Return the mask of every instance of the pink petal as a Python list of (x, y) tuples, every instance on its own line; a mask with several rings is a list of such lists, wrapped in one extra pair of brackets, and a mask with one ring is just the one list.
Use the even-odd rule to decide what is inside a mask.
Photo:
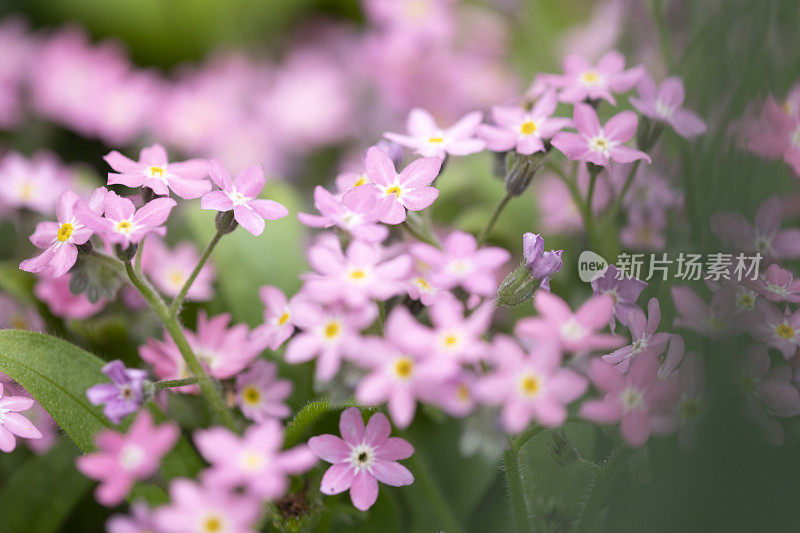
[(601, 130), (600, 124), (596, 112), (589, 104), (579, 103), (574, 106), (573, 120), (580, 135), (590, 138), (599, 134)]
[(265, 186), (265, 180), (263, 168), (259, 165), (254, 165), (246, 168), (235, 177), (234, 181), (234, 185), (237, 191), (248, 198), (256, 198)]
[(242, 205), (236, 205), (234, 208), (234, 218), (243, 228), (255, 236), (258, 236), (262, 234), (265, 228), (265, 220), (257, 214), (255, 210), (248, 205), (244, 204)]
[(400, 175), (400, 181), (404, 186), (416, 189), (428, 186), (436, 178), (440, 171), (442, 163), (442, 159), (437, 157), (427, 157), (416, 159), (403, 169)]
[(377, 459), (371, 466), (371, 471), (377, 480), (385, 484), (392, 486), (404, 486), (412, 484), (414, 480), (413, 474), (404, 466), (396, 462)]
[(590, 152), (588, 141), (582, 135), (568, 132), (557, 132), (554, 136), (551, 142), (553, 146), (563, 153), (569, 160), (580, 160), (586, 158)]
[(381, 185), (389, 186), (394, 181), (397, 175), (394, 165), (390, 157), (384, 151), (377, 147), (373, 146), (368, 149), (365, 161), (365, 166), (366, 172), (371, 182)]
[(226, 211), (233, 210), (234, 206), (228, 195), (221, 191), (213, 191), (204, 195), (201, 199), (201, 209), (208, 210)]
[(367, 471), (363, 470), (354, 477), (350, 489), (350, 494), (351, 500), (354, 506), (361, 511), (365, 511), (371, 507), (377, 499), (378, 493), (378, 483), (374, 476), (370, 474)]
[(415, 108), (410, 111), (406, 126), (407, 130), (412, 136), (419, 137), (429, 137), (439, 129), (430, 113), (420, 108)]
[(288, 215), (288, 209), (282, 204), (273, 200), (261, 199), (258, 199), (248, 202), (248, 205), (260, 216), (267, 220), (277, 220)]
[(3, 415), (2, 423), (4, 427), (17, 436), (25, 438), (37, 439), (42, 438), (42, 434), (40, 432), (28, 418), (16, 412), (8, 412)]
[(364, 439), (364, 424), (362, 416), (358, 408), (350, 407), (342, 412), (339, 424), (340, 433), (345, 442), (353, 446), (360, 445)]
[(627, 443), (633, 447), (638, 447), (644, 444), (649, 438), (651, 431), (651, 422), (645, 411), (632, 411), (625, 415), (622, 420), (621, 427), (621, 432)]
[(355, 476), (355, 469), (348, 463), (337, 463), (330, 467), (325, 473), (322, 478), (320, 486), (320, 490), (323, 494), (330, 495), (338, 494), (349, 489)]
[(367, 424), (364, 440), (365, 443), (374, 447), (380, 446), (387, 441), (391, 433), (391, 426), (387, 417), (382, 413), (375, 413), (369, 420)]
[(350, 455), (350, 448), (345, 441), (338, 437), (328, 434), (318, 435), (308, 440), (308, 446), (315, 455), (321, 459), (330, 463), (336, 463), (342, 461)]
[(413, 446), (404, 439), (397, 437), (392, 437), (387, 440), (379, 447), (375, 451), (376, 458), (387, 461), (393, 461), (405, 459), (411, 456), (414, 452)]
[(402, 198), (402, 202), (406, 208), (412, 211), (420, 211), (428, 207), (438, 198), (439, 190), (433, 187), (427, 187), (415, 190), (405, 193)]
[(610, 118), (603, 127), (603, 131), (610, 140), (625, 143), (634, 136), (638, 123), (638, 116), (632, 111), (623, 111)]

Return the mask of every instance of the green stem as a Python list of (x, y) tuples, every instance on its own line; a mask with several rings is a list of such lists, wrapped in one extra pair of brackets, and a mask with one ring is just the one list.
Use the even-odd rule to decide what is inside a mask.
[(169, 310), (170, 315), (177, 315), (184, 299), (188, 291), (197, 277), (213, 251), (218, 242), (225, 233), (218, 230), (206, 248), (194, 269), (171, 304)]
[(139, 242), (135, 258), (135, 264), (134, 262), (135, 272), (141, 276), (142, 268), (142, 261), (143, 251), (146, 239), (146, 234)]
[(115, 269), (115, 270), (120, 271), (122, 266), (121, 261), (115, 258), (98, 252), (93, 250), (88, 253), (88, 255), (97, 259), (107, 264)]
[(632, 184), (640, 164), (641, 160), (636, 160), (633, 164), (629, 172), (625, 182), (619, 194), (615, 199), (609, 212), (609, 216), (615, 217), (623, 202)]
[(598, 525), (596, 521), (598, 512), (606, 498), (607, 494), (613, 483), (620, 469), (635, 450), (621, 446), (614, 450), (604, 463), (598, 466), (587, 493), (583, 501), (580, 513), (577, 519), (574, 530), (578, 532), (586, 531), (592, 528), (596, 529)]
[(411, 226), (407, 221), (403, 221), (401, 225), (411, 236), (420, 241), (429, 244), (433, 246), (439, 247), (438, 243), (437, 243), (432, 239), (423, 235)]
[(444, 497), (441, 490), (437, 485), (429, 469), (421, 459), (418, 450), (406, 461), (408, 466), (415, 476), (415, 484), (424, 494), (427, 502), (436, 512), (443, 522), (441, 525), (443, 530), (449, 532), (459, 532), (463, 530), (462, 526), (451, 507)]
[(159, 391), (170, 388), (182, 387), (184, 386), (196, 384), (199, 381), (194, 377), (189, 378), (158, 381), (153, 383), (154, 391)]
[(124, 264), (130, 281), (139, 291), (148, 303), (149, 306), (160, 320), (178, 348), (189, 370), (197, 379), (202, 393), (220, 422), (233, 431), (238, 430), (232, 414), (226, 406), (221, 394), (203, 368), (193, 351), (176, 316), (170, 312), (163, 300), (155, 290), (145, 279), (138, 276), (131, 262), (127, 260)]
[(516, 446), (514, 441), (510, 441), (510, 447), (504, 454), (504, 467), (505, 475), (509, 490), (514, 518), (517, 530), (521, 533), (525, 533), (533, 530), (530, 515), (525, 497), (524, 487), (524, 483), (519, 462), (519, 453), (520, 447)]
[(505, 194), (495, 207), (486, 224), (477, 237), (477, 244), (480, 246), (485, 241), (494, 225), (507, 204), (513, 196), (507, 192)]

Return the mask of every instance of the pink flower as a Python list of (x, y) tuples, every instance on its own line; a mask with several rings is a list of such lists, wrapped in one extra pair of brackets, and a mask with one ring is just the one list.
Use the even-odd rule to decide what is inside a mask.
[(358, 401), (368, 405), (376, 405), (386, 400), (391, 418), (398, 427), (404, 428), (409, 426), (414, 417), (416, 409), (417, 398), (433, 396), (440, 384), (457, 373), (460, 367), (451, 359), (433, 358), (427, 337), (410, 334), (415, 328), (415, 321), (406, 307), (398, 306), (390, 313), (386, 322), (384, 338), (366, 338), (359, 344), (355, 359), (358, 365), (371, 371), (359, 383), (354, 394)]
[(306, 445), (301, 445), (285, 451), (281, 451), (283, 440), (283, 428), (277, 420), (268, 420), (248, 428), (242, 438), (227, 429), (219, 427), (196, 431), (194, 440), (200, 453), (212, 465), (201, 474), (205, 485), (231, 490), (243, 486), (248, 494), (263, 499), (276, 499), (285, 493), (288, 488), (288, 475), (305, 472), (317, 462), (317, 458), (313, 455)]
[(753, 226), (740, 213), (717, 213), (711, 216), (711, 227), (714, 234), (722, 241), (733, 246), (735, 250), (743, 252), (758, 252), (767, 258), (777, 261), (785, 259), (792, 260), (800, 258), (800, 229), (792, 228), (781, 230), (782, 208), (780, 200), (777, 196), (773, 196), (760, 205), (756, 213)]
[(548, 75), (545, 80), (552, 86), (560, 89), (559, 96), (560, 101), (576, 104), (585, 100), (597, 100), (604, 99), (613, 105), (617, 105), (612, 93), (622, 93), (626, 92), (635, 86), (644, 71), (641, 65), (624, 71), (625, 59), (619, 52), (611, 51), (603, 56), (595, 66), (584, 58), (575, 54), (566, 55), (563, 62), (564, 75)]
[(671, 409), (675, 404), (681, 395), (680, 382), (673, 376), (662, 380), (658, 378), (658, 357), (652, 354), (643, 354), (632, 362), (629, 373), (623, 376), (616, 367), (599, 359), (593, 359), (590, 364), (590, 376), (596, 388), (605, 396), (600, 400), (588, 400), (581, 405), (579, 416), (600, 424), (609, 424), (621, 422), (621, 434), (629, 446), (638, 447), (644, 444), (652, 433), (666, 434), (676, 430), (678, 426), (678, 418)]
[(62, 193), (67, 190), (71, 183), (69, 175), (62, 167), (55, 157), (47, 153), (39, 153), (29, 160), (16, 152), (9, 152), (0, 161), (0, 206), (15, 208), (27, 208), (45, 214), (51, 213)]
[(359, 341), (359, 332), (371, 324), (377, 316), (377, 308), (372, 304), (360, 308), (350, 309), (340, 305), (324, 306), (306, 299), (295, 298), (290, 306), (294, 324), (301, 330), (288, 344), (284, 357), (289, 364), (303, 363), (317, 357), (315, 376), (319, 380), (325, 382), (330, 381), (338, 371), (343, 358), (351, 353), (354, 347)]
[(398, 224), (406, 220), (406, 210), (413, 211), (420, 211), (431, 205), (438, 198), (439, 191), (430, 185), (437, 176), (441, 168), (442, 159), (438, 157), (423, 157), (412, 162), (398, 174), (392, 161), (384, 151), (376, 147), (371, 147), (367, 152), (365, 163), (367, 176), (378, 190), (379, 198), (386, 202), (392, 207), (379, 219), (386, 224)]
[(485, 377), (480, 379), (476, 387), (476, 393), (480, 401), (495, 405), (502, 404), (502, 419), (504, 428), (511, 433), (520, 433), (534, 420), (540, 424), (553, 427), (563, 424), (567, 415), (566, 406), (581, 396), (587, 388), (587, 380), (575, 373), (560, 367), (562, 356), (556, 344), (546, 342), (538, 344), (529, 353), (525, 353), (513, 338), (500, 335), (493, 340), (491, 360), (495, 369)]
[[(168, 248), (162, 239), (155, 238), (149, 238), (142, 253), (142, 269), (152, 282), (161, 292), (170, 297), (176, 297), (191, 274), (198, 262), (200, 257), (194, 245), (188, 241), (180, 243), (172, 249)], [(200, 271), (186, 294), (186, 299), (190, 301), (205, 301), (211, 299), (214, 294), (213, 283), (215, 276), (214, 266), (207, 262)]]
[(188, 199), (198, 198), (211, 190), (211, 185), (206, 179), (205, 161), (200, 159), (194, 159), (182, 162), (169, 163), (166, 150), (158, 143), (141, 150), (138, 163), (113, 150), (103, 158), (117, 173), (108, 173), (108, 185), (121, 184), (131, 188), (142, 187), (148, 187), (157, 195), (168, 195), (170, 189), (181, 198)]
[[(595, 279), (591, 283), (594, 294), (598, 295), (603, 294), (608, 294), (614, 299), (614, 315), (624, 326), (628, 314), (632, 309), (637, 308), (636, 303), (642, 291), (647, 287), (647, 283), (636, 278), (619, 276), (619, 269), (613, 264), (608, 266), (607, 270), (603, 276)], [(610, 325), (613, 334), (615, 327), (615, 320), (612, 318)]]
[(292, 381), (277, 379), (277, 367), (275, 363), (257, 359), (246, 371), (236, 375), (236, 401), (243, 414), (248, 418), (257, 422), (261, 422), (271, 419), (279, 419), (286, 418), (291, 412), (285, 401), (291, 393), (292, 387)]
[(626, 324), (632, 334), (632, 344), (619, 349), (602, 357), (603, 361), (616, 365), (620, 372), (625, 373), (627, 372), (633, 359), (647, 353), (658, 356), (663, 353), (670, 339), (670, 333), (656, 333), (661, 317), (660, 305), (656, 298), (651, 298), (648, 304), (648, 319), (639, 307), (634, 307), (627, 313)]
[(135, 481), (148, 478), (157, 471), (162, 457), (173, 447), (179, 435), (178, 427), (171, 423), (155, 426), (147, 410), (141, 410), (126, 434), (110, 430), (101, 431), (95, 437), (95, 443), (99, 451), (77, 458), (76, 463), (78, 470), (88, 477), (102, 481), (95, 492), (98, 502), (111, 508), (122, 502), (130, 490)]
[(441, 383), (432, 393), (431, 397), (425, 400), (439, 406), (444, 412), (453, 417), (462, 418), (468, 415), (474, 410), (476, 403), (475, 390), (478, 380), (473, 372), (465, 370)]
[(350, 407), (343, 412), (340, 419), (340, 432), (343, 438), (328, 434), (312, 437), (307, 444), (314, 454), (325, 461), (334, 464), (326, 472), (321, 480), (320, 491), (327, 495), (335, 495), (349, 489), (352, 503), (358, 510), (365, 511), (374, 504), (378, 496), (378, 481), (391, 486), (404, 486), (412, 484), (414, 480), (413, 473), (396, 461), (408, 458), (414, 453), (414, 449), (406, 440), (396, 437), (390, 437), (391, 427), (387, 417), (381, 413), (373, 414), (365, 427), (359, 408)]
[(374, 186), (366, 183), (350, 188), (340, 199), (319, 185), (314, 189), (314, 203), (321, 216), (299, 213), (297, 215), (300, 222), (308, 226), (326, 228), (336, 226), (348, 232), (356, 239), (368, 242), (382, 242), (388, 235), (388, 228), (377, 223), (387, 215), (393, 204), (379, 199), (380, 193)]
[(155, 521), (158, 532), (169, 533), (196, 533), (200, 532), (251, 533), (255, 530), (256, 523), (261, 513), (262, 504), (258, 499), (245, 495), (240, 495), (217, 486), (205, 483), (200, 484), (188, 479), (180, 478), (171, 482), (169, 491), (170, 501), (168, 505), (158, 508), (155, 512)]
[(616, 348), (624, 342), (622, 338), (606, 334), (595, 333), (595, 331), (606, 326), (613, 315), (614, 300), (608, 295), (600, 295), (589, 298), (574, 314), (563, 299), (551, 293), (539, 290), (534, 296), (534, 305), (541, 316), (519, 320), (514, 333), (523, 339), (533, 341), (556, 341), (562, 349), (579, 354), (598, 349)]
[(35, 231), (30, 237), (31, 242), (38, 247), (45, 250), (39, 256), (20, 262), (19, 268), (26, 271), (40, 273), (49, 277), (59, 277), (65, 274), (76, 262), (78, 253), (77, 246), (84, 244), (90, 239), (94, 232), (91, 228), (86, 226), (80, 218), (80, 211), (83, 207), (94, 215), (102, 213), (104, 201), (107, 192), (105, 188), (101, 187), (94, 192), (88, 206), (73, 191), (64, 191), (59, 198), (57, 205), (57, 222), (40, 222), (37, 226)]
[(792, 112), (792, 104), (788, 98), (785, 106), (781, 106), (773, 97), (769, 96), (764, 107), (763, 116), (752, 132), (748, 144), (748, 148), (757, 154), (770, 159), (782, 158), (786, 163), (790, 165), (796, 174), (800, 175), (800, 114), (796, 110)]
[(713, 296), (710, 305), (705, 302), (689, 287), (679, 286), (673, 286), (671, 291), (677, 315), (674, 321), (674, 326), (690, 329), (713, 339), (719, 338), (729, 333), (738, 322), (738, 311), (734, 304), (736, 296), (734, 291), (729, 287), (721, 289)]
[(214, 158), (207, 163), (207, 171), (216, 185), (221, 189), (206, 193), (201, 199), (201, 209), (214, 210), (225, 212), (233, 210), (235, 220), (249, 232), (257, 236), (264, 232), (265, 220), (276, 220), (284, 217), (289, 214), (287, 208), (276, 201), (263, 199), (257, 199), (265, 185), (263, 168), (259, 166), (252, 166), (245, 169), (232, 180), (220, 162)]
[(510, 259), (510, 253), (503, 248), (495, 247), (478, 248), (476, 239), (470, 234), (455, 230), (445, 239), (443, 249), (439, 249), (426, 243), (414, 243), (409, 250), (417, 260), (427, 265), (431, 270), (428, 277), (432, 285), (438, 288), (451, 289), (459, 285), (470, 293), (482, 296), (492, 296), (498, 287), (496, 271)]
[(253, 337), (258, 339), (269, 349), (275, 351), (292, 335), (295, 329), (292, 319), (290, 307), (283, 292), (275, 286), (264, 286), (259, 289), (259, 295), (264, 307), (264, 323), (253, 331)]
[(641, 158), (650, 164), (650, 157), (643, 152), (628, 147), (623, 144), (633, 137), (638, 123), (638, 119), (635, 113), (630, 111), (624, 111), (610, 118), (604, 126), (600, 125), (596, 112), (590, 105), (578, 103), (574, 107), (573, 121), (579, 133), (559, 132), (552, 138), (552, 145), (566, 155), (568, 159), (586, 161), (602, 166), (608, 166), (611, 160), (622, 163), (628, 163)]
[(424, 157), (436, 157), (443, 158), (448, 154), (459, 156), (467, 155), (482, 151), (485, 146), (484, 141), (475, 137), (483, 116), (481, 112), (470, 112), (448, 129), (441, 129), (435, 122), (431, 114), (421, 108), (414, 108), (409, 114), (407, 122), (408, 135), (387, 132), (383, 135), (388, 139), (401, 145), (411, 148)]
[(790, 314), (788, 309), (784, 312), (780, 311), (774, 304), (764, 299), (759, 299), (756, 303), (755, 315), (751, 327), (751, 333), (753, 337), (771, 347), (780, 351), (785, 359), (789, 360), (795, 355), (800, 339), (800, 309)]
[(137, 243), (146, 235), (152, 233), (162, 236), (166, 234), (166, 228), (162, 226), (166, 221), (172, 209), (177, 205), (174, 199), (166, 198), (156, 198), (137, 210), (130, 199), (118, 196), (115, 192), (110, 191), (105, 195), (103, 207), (105, 214), (102, 218), (87, 206), (78, 203), (76, 210), (77, 219), (88, 228), (104, 236), (110, 241), (126, 248), (132, 243)]
[(757, 291), (770, 301), (785, 301), (795, 303), (800, 302), (800, 280), (795, 280), (793, 274), (789, 271), (780, 267), (778, 264), (771, 264), (766, 271), (753, 285)]
[(639, 81), (637, 87), (640, 98), (632, 97), (628, 100), (639, 112), (648, 117), (669, 124), (680, 136), (688, 138), (703, 134), (706, 130), (706, 126), (696, 114), (682, 108), (685, 95), (682, 80), (677, 77), (670, 77), (664, 80), (660, 87), (656, 87), (655, 83), (649, 73), (644, 72)]
[(357, 306), (363, 305), (372, 299), (383, 301), (403, 291), (403, 283), (410, 273), (412, 266), (412, 258), (404, 254), (385, 261), (381, 261), (382, 250), (375, 246), (354, 239), (348, 246), (345, 255), (341, 250), (338, 239), (325, 239), (309, 248), (307, 253), (309, 262), (317, 274), (306, 274), (303, 290), (304, 294), (313, 294), (316, 300), (328, 302), (343, 301), (350, 305)]
[(489, 150), (503, 152), (515, 149), (518, 153), (527, 155), (546, 150), (543, 141), (551, 139), (554, 134), (566, 127), (572, 125), (572, 121), (567, 118), (556, 118), (552, 117), (557, 105), (557, 98), (555, 92), (551, 90), (546, 92), (537, 100), (532, 109), (528, 110), (519, 106), (496, 106), (492, 108), (492, 117), (496, 125), (481, 125), (478, 130), (480, 137), (484, 139)]
[(28, 439), (41, 439), (42, 435), (29, 419), (19, 413), (32, 408), (36, 402), (34, 399), (21, 396), (4, 395), (4, 387), (2, 382), (0, 382), (0, 451), (8, 453), (13, 451), (16, 446), (15, 436)]
[(107, 533), (144, 533), (156, 531), (155, 516), (154, 512), (142, 501), (136, 501), (130, 507), (131, 512), (130, 515), (114, 514), (106, 523), (106, 529)]
[(90, 387), (86, 391), (86, 396), (92, 405), (103, 405), (104, 415), (115, 424), (119, 424), (124, 417), (137, 411), (144, 402), (143, 384), (147, 378), (147, 372), (136, 368), (126, 368), (123, 362), (118, 359), (108, 363), (102, 367), (102, 371), (112, 382), (99, 383)]
[(106, 301), (102, 298), (93, 303), (82, 293), (74, 296), (69, 289), (71, 274), (68, 273), (57, 278), (41, 277), (34, 286), (34, 293), (37, 298), (46, 304), (53, 315), (68, 319), (83, 320), (100, 312), (106, 305)]

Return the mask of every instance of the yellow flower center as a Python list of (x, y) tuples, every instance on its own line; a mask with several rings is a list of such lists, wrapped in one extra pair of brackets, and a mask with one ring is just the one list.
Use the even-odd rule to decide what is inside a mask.
[(260, 469), (264, 465), (264, 461), (263, 457), (259, 454), (253, 451), (246, 451), (240, 458), (240, 465), (245, 469), (251, 471), (255, 471)]
[(414, 362), (411, 358), (407, 357), (401, 357), (396, 360), (394, 364), (394, 368), (395, 374), (399, 377), (403, 379), (407, 379), (413, 374), (414, 368)]
[(20, 199), (27, 201), (32, 200), (35, 194), (35, 188), (32, 182), (25, 182), (18, 187), (18, 192)]
[(739, 307), (743, 309), (751, 309), (754, 305), (754, 297), (750, 294), (745, 293), (740, 295), (737, 302)]
[(459, 384), (456, 390), (456, 396), (459, 401), (465, 402), (470, 399), (470, 392), (467, 386), (463, 384)]
[(163, 178), (164, 176), (165, 171), (162, 167), (156, 166), (150, 166), (149, 169), (150, 176), (156, 178)]
[(351, 271), (350, 276), (351, 279), (356, 280), (362, 280), (367, 277), (366, 276), (366, 272), (364, 270), (360, 269), (356, 269), (356, 270)]
[(393, 186), (393, 187), (386, 189), (385, 194), (388, 196), (392, 194), (397, 195), (395, 196), (399, 198), (401, 194), (401, 190), (399, 186)]
[(128, 220), (122, 220), (117, 223), (115, 228), (118, 233), (130, 233), (133, 226), (132, 222)]
[(223, 530), (223, 522), (221, 518), (213, 515), (206, 518), (203, 522), (203, 531), (207, 533), (215, 533), (219, 532)]
[(434, 144), (438, 144), (444, 142), (444, 138), (442, 137), (437, 137), (430, 137), (428, 141), (429, 143)]
[(794, 337), (795, 333), (792, 327), (785, 323), (777, 326), (776, 329), (776, 334), (781, 337), (786, 339), (790, 339)]
[(457, 344), (458, 342), (458, 337), (453, 334), (449, 334), (444, 337), (443, 341), (446, 346), (453, 346)]
[(520, 130), (523, 135), (530, 135), (536, 132), (537, 126), (535, 122), (531, 121), (526, 121), (521, 125)]
[(598, 136), (590, 141), (590, 147), (593, 151), (600, 152), (606, 152), (609, 148), (609, 143), (605, 138)]
[(593, 70), (589, 70), (581, 73), (581, 79), (583, 83), (589, 85), (593, 85), (599, 82), (600, 78), (599, 74)]
[(541, 385), (539, 378), (536, 375), (529, 374), (522, 377), (519, 384), (521, 392), (527, 396), (535, 396), (539, 392)]
[(252, 406), (256, 405), (259, 403), (261, 395), (260, 391), (253, 385), (249, 385), (243, 389), (242, 394), (242, 398), (245, 404)]
[(432, 287), (425, 279), (421, 277), (416, 277), (413, 281), (415, 285), (417, 285), (418, 288), (423, 291), (429, 291), (433, 288)]
[(60, 242), (64, 242), (68, 240), (72, 234), (74, 230), (74, 226), (69, 223), (65, 223), (60, 226), (57, 232), (57, 238)]
[(279, 317), (278, 321), (278, 325), (283, 325), (287, 323), (289, 321), (290, 317), (290, 313), (289, 312), (285, 312)]
[(175, 269), (171, 269), (168, 278), (169, 282), (173, 285), (178, 287), (182, 286), (186, 278), (185, 277), (184, 273), (179, 270)]
[(341, 328), (338, 322), (333, 321), (328, 323), (324, 329), (324, 334), (327, 339), (332, 339), (338, 336)]
[(357, 187), (363, 185), (367, 183), (367, 180), (365, 176), (363, 175), (361, 175), (357, 181), (353, 184), (353, 187)]

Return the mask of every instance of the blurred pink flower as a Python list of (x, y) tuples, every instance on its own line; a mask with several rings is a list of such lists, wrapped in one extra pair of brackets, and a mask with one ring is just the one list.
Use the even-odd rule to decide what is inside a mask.
[(611, 93), (624, 93), (634, 87), (645, 70), (640, 66), (625, 70), (625, 58), (619, 52), (610, 51), (601, 58), (596, 65), (592, 65), (587, 59), (575, 54), (567, 55), (563, 61), (564, 75), (547, 75), (545, 81), (554, 87), (560, 89), (558, 98), (562, 101), (575, 104), (588, 100), (598, 100), (603, 99), (616, 106), (616, 101)]
[[(179, 243), (172, 250), (159, 238), (152, 237), (147, 240), (142, 253), (142, 269), (152, 282), (161, 292), (170, 297), (176, 297), (193, 271), (199, 260), (200, 256), (194, 245), (188, 241)], [(210, 300), (214, 294), (213, 284), (216, 273), (214, 268), (208, 261), (201, 269), (185, 296), (187, 301), (203, 301)]]
[(780, 200), (777, 196), (773, 196), (760, 205), (755, 216), (754, 225), (750, 224), (744, 216), (738, 213), (721, 212), (713, 214), (710, 221), (712, 231), (721, 241), (732, 246), (735, 250), (743, 252), (759, 252), (767, 259), (777, 261), (785, 259), (792, 260), (800, 258), (800, 229), (796, 228), (781, 229), (782, 214), (782, 208)]
[(137, 210), (130, 199), (118, 196), (114, 191), (109, 191), (105, 196), (103, 204), (104, 216), (100, 217), (97, 213), (85, 204), (77, 204), (75, 209), (77, 220), (91, 230), (105, 237), (111, 242), (118, 244), (125, 248), (134, 243), (138, 243), (146, 235), (152, 233), (162, 236), (166, 234), (167, 229), (163, 226), (173, 208), (178, 204), (172, 199), (163, 197), (152, 200)]
[(16, 441), (15, 436), (27, 439), (41, 439), (43, 434), (35, 427), (31, 421), (20, 413), (32, 408), (36, 402), (31, 398), (20, 396), (12, 396), (8, 394), (4, 394), (4, 385), (0, 381), (0, 451), (8, 453), (14, 450), (16, 446)]
[(257, 422), (261, 422), (271, 419), (280, 419), (285, 418), (291, 414), (291, 410), (285, 402), (292, 390), (292, 382), (288, 380), (277, 379), (277, 365), (273, 362), (268, 362), (257, 358), (246, 371), (239, 373), (236, 377), (236, 401), (243, 414), (248, 418)]
[(179, 478), (172, 481), (169, 489), (170, 503), (155, 510), (155, 521), (158, 533), (194, 533), (198, 531), (209, 532), (217, 531), (228, 533), (252, 533), (255, 529), (257, 521), (261, 513), (262, 503), (259, 499), (229, 491), (220, 487), (206, 483), (201, 484), (185, 478)]
[(409, 114), (407, 124), (407, 135), (388, 132), (384, 134), (386, 138), (401, 145), (411, 148), (424, 157), (434, 157), (445, 158), (447, 154), (459, 156), (468, 155), (482, 151), (485, 147), (485, 142), (476, 137), (477, 131), (483, 117), (481, 112), (472, 112), (466, 115), (449, 128), (445, 129), (439, 127), (429, 112), (419, 108), (414, 108)]
[(637, 86), (639, 97), (632, 97), (628, 100), (639, 112), (648, 117), (669, 124), (680, 136), (688, 138), (703, 134), (706, 130), (706, 125), (696, 114), (681, 107), (684, 101), (685, 95), (682, 79), (675, 77), (670, 77), (664, 80), (658, 88), (649, 72), (644, 72), (639, 81)]
[(55, 208), (60, 197), (72, 184), (72, 179), (69, 173), (55, 157), (48, 153), (40, 152), (36, 154), (31, 158), (26, 158), (16, 152), (8, 152), (0, 160), (0, 208), (10, 208), (15, 209), (26, 208), (49, 216)]
[(792, 313), (787, 309), (782, 312), (776, 305), (760, 297), (756, 303), (755, 315), (750, 330), (753, 337), (771, 347), (780, 351), (785, 359), (789, 360), (796, 354), (800, 337), (800, 309)]
[(106, 301), (102, 298), (93, 303), (83, 294), (73, 295), (69, 288), (71, 275), (69, 273), (57, 278), (41, 277), (34, 286), (34, 296), (46, 304), (53, 315), (63, 318), (77, 320), (83, 320), (100, 312), (106, 305)]
[(112, 151), (103, 158), (117, 173), (108, 172), (108, 185), (121, 184), (131, 188), (148, 187), (157, 195), (168, 195), (171, 190), (180, 197), (186, 199), (198, 198), (211, 190), (211, 184), (206, 179), (205, 161), (200, 159), (194, 159), (182, 162), (169, 163), (166, 150), (158, 143), (141, 150), (138, 162), (131, 160), (117, 151)]
[(670, 339), (671, 335), (664, 332), (656, 333), (661, 317), (660, 305), (656, 298), (651, 298), (648, 304), (648, 318), (638, 306), (634, 306), (627, 312), (625, 325), (631, 331), (632, 343), (602, 357), (603, 361), (616, 365), (620, 372), (626, 373), (630, 367), (632, 360), (645, 354), (651, 354), (659, 356), (664, 352)]
[(271, 350), (275, 351), (294, 333), (295, 329), (289, 304), (284, 293), (276, 287), (270, 286), (262, 286), (259, 290), (259, 295), (264, 307), (264, 323), (253, 331), (252, 336)]
[(771, 301), (783, 301), (795, 303), (800, 302), (800, 280), (796, 280), (790, 271), (782, 268), (777, 264), (771, 264), (763, 274), (752, 285), (757, 291), (767, 299)]
[[(300, 222), (308, 226), (326, 228), (336, 226), (350, 233), (354, 238), (367, 242), (382, 242), (388, 235), (388, 228), (377, 223), (387, 215), (392, 206), (391, 202), (381, 201), (379, 197), (380, 193), (377, 188), (368, 183), (364, 183), (353, 187), (340, 197), (334, 195), (319, 185), (314, 189), (314, 205), (322, 215), (313, 215), (305, 213), (298, 213), (298, 218)], [(337, 179), (337, 185), (341, 180)]]

